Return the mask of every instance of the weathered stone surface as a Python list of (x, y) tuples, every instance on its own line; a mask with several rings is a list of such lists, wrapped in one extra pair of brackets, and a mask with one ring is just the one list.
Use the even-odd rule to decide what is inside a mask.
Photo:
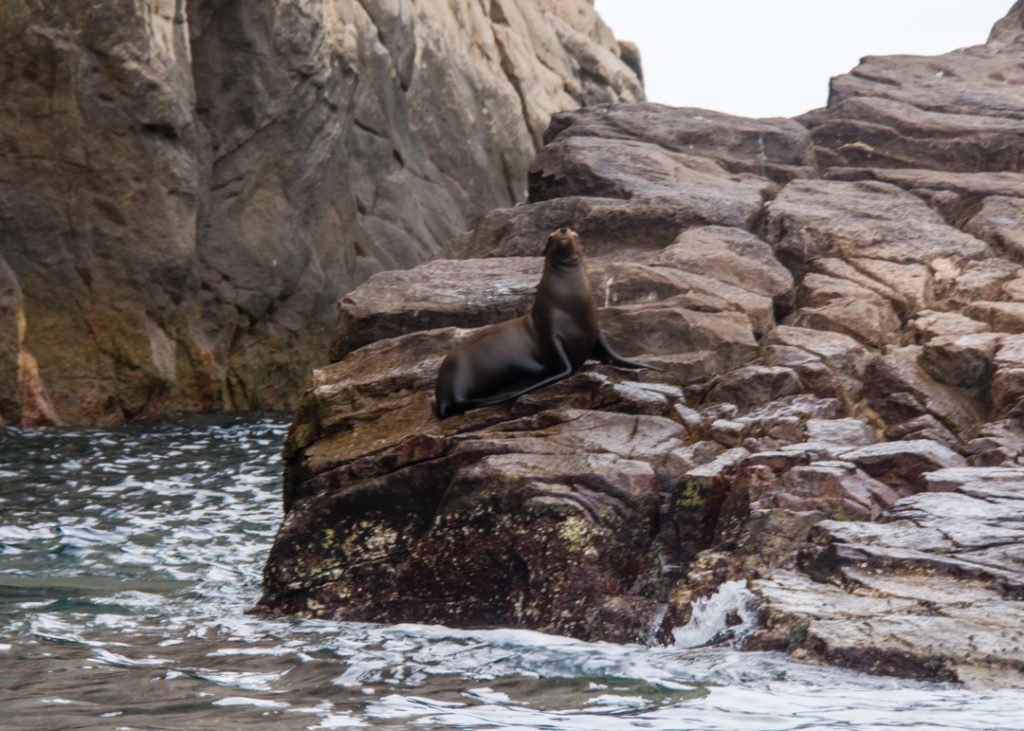
[(798, 308), (784, 321), (789, 325), (819, 330), (830, 330), (851, 336), (868, 345), (877, 347), (896, 340), (898, 333), (899, 321), (888, 301), (869, 289), (857, 285), (849, 280), (813, 273), (804, 277), (798, 290), (797, 300)]
[[(792, 295), (792, 277), (774, 258), (767, 243), (745, 232), (722, 227), (703, 227), (689, 230), (658, 253), (636, 258), (627, 252), (608, 253), (589, 263), (588, 272), (597, 303), (608, 308), (600, 314), (610, 333), (623, 329), (618, 320), (632, 322), (631, 305), (660, 303), (664, 306), (650, 315), (668, 322), (659, 342), (647, 344), (645, 352), (662, 355), (707, 350), (718, 354), (727, 367), (749, 357), (755, 345), (753, 335), (762, 335), (774, 326), (774, 301), (788, 302)], [(539, 278), (541, 259), (536, 256), (457, 260), (435, 260), (414, 269), (379, 273), (340, 301), (337, 331), (331, 354), (337, 359), (368, 343), (418, 330), (451, 326), (476, 327), (516, 317), (529, 310)], [(545, 235), (534, 242), (534, 254), (539, 254)], [(663, 340), (677, 338), (674, 345), (668, 347)], [(722, 332), (715, 337), (708, 336), (716, 328)]]
[(724, 368), (733, 368), (754, 357), (758, 348), (748, 318), (738, 312), (705, 312), (674, 305), (672, 300), (650, 305), (632, 305), (608, 307), (599, 312), (599, 320), (609, 342), (628, 343), (621, 354), (630, 357), (642, 354), (669, 355), (711, 350), (718, 356)]
[(918, 360), (923, 369), (933, 378), (941, 383), (962, 388), (985, 388), (991, 380), (993, 369), (993, 358), (999, 343), (999, 335), (989, 332), (955, 336), (941, 336), (932, 339), (922, 347)]
[(490, 211), (474, 229), (452, 240), (442, 251), (442, 255), (452, 258), (537, 255), (537, 242), (542, 241), (552, 231), (569, 223), (583, 238), (590, 256), (612, 251), (661, 248), (672, 242), (687, 227), (704, 224), (702, 217), (669, 201), (628, 200), (585, 196), (569, 196), (507, 208)]
[[(897, 502), (880, 523), (821, 521), (812, 530), (813, 547), (802, 556), (801, 565), (814, 581), (804, 575), (778, 570), (753, 585), (766, 600), (765, 626), (753, 643), (760, 648), (787, 644), (795, 655), (836, 661), (873, 672), (960, 682), (977, 686), (1018, 686), (1022, 681), (1024, 597), (1024, 579), (1018, 550), (1024, 474), (1020, 469), (959, 467), (939, 470), (926, 475), (929, 491)], [(814, 614), (807, 613), (808, 600), (814, 603)]]
[(816, 163), (812, 153), (810, 137), (806, 129), (796, 121), (787, 119), (754, 119), (737, 117), (705, 109), (675, 108), (653, 103), (606, 105), (593, 109), (562, 112), (553, 116), (545, 137), (545, 142), (577, 136), (592, 137), (614, 140), (646, 139), (667, 150), (711, 158), (731, 172), (746, 172), (784, 182), (796, 176), (813, 177)]
[[(1014, 245), (1012, 241), (1016, 235), (1012, 226), (1006, 226), (1005, 213), (1013, 209), (1013, 201), (1024, 194), (1024, 176), (1020, 173), (998, 172), (977, 173), (971, 172), (951, 172), (914, 168), (855, 168), (833, 167), (824, 172), (827, 179), (842, 180), (876, 180), (895, 184), (923, 199), (950, 224), (987, 242), (1001, 252), (1009, 251)], [(1004, 235), (1010, 239), (1009, 244), (1003, 244)]]
[(944, 337), (949, 338), (988, 332), (988, 328), (984, 323), (953, 312), (939, 312), (927, 310), (918, 313), (916, 317), (907, 323), (907, 332), (918, 344), (926, 344), (934, 338)]
[(843, 454), (842, 458), (854, 463), (868, 474), (878, 478), (885, 482), (900, 493), (909, 494), (922, 490), (926, 487), (921, 475), (941, 469), (965, 464), (964, 459), (943, 444), (925, 440), (910, 440), (906, 441), (873, 444)]
[[(1021, 684), (1024, 584), (1024, 343), (1016, 307), (1024, 302), (1024, 274), (1015, 249), (1017, 203), (1024, 191), (1016, 159), (1022, 105), (1012, 91), (1024, 45), (1024, 10), (1017, 6), (989, 46), (929, 59), (868, 59), (851, 77), (837, 80), (831, 105), (792, 124), (645, 105), (604, 106), (556, 114), (533, 168), (533, 203), (494, 211), (447, 249), (467, 262), (437, 261), (405, 273), (380, 275), (343, 302), (339, 354), (364, 345), (314, 374), (286, 445), (286, 519), (268, 563), (263, 611), (349, 619), (527, 626), (592, 638), (662, 643), (691, 616), (694, 602), (727, 581), (745, 580), (761, 599), (761, 624), (749, 646), (874, 672), (987, 687)], [(530, 265), (550, 230), (565, 225), (581, 229), (602, 328), (615, 349), (663, 369), (634, 373), (595, 364), (518, 399), (437, 422), (427, 400), (438, 361), (467, 326), (504, 318), (530, 300)]]
[(780, 325), (770, 332), (762, 341), (763, 358), (767, 364), (788, 366), (796, 370), (805, 388), (819, 395), (839, 397), (851, 404), (859, 400), (864, 386), (865, 374), (873, 356), (865, 347), (849, 336), (835, 332)]
[(1018, 262), (1024, 262), (1024, 199), (1017, 197), (1009, 197), (994, 195), (985, 198), (978, 213), (969, 220), (965, 227), (966, 231), (987, 242), (1003, 255)]
[(801, 384), (795, 370), (786, 367), (753, 365), (734, 369), (724, 376), (716, 380), (706, 397), (707, 402), (726, 402), (735, 404), (744, 409), (763, 404), (776, 398), (793, 395), (801, 391)]
[(931, 378), (919, 364), (921, 346), (908, 346), (890, 351), (885, 355), (876, 357), (869, 370), (866, 384), (868, 401), (886, 423), (894, 424), (931, 414), (961, 439), (971, 439), (984, 419), (983, 405), (972, 400), (966, 392), (940, 383)]
[(520, 316), (528, 310), (540, 276), (542, 261), (539, 257), (494, 259), (470, 261), (437, 260), (412, 270), (397, 270), (380, 273), (339, 301), (337, 333), (332, 348), (332, 357), (336, 360), (369, 343), (411, 332), (449, 326), (476, 327)]
[(781, 261), (791, 268), (804, 269), (812, 259), (834, 256), (848, 260), (859, 257), (883, 260), (894, 263), (929, 263), (941, 257), (958, 262), (986, 257), (989, 253), (987, 244), (952, 227), (917, 197), (889, 184), (870, 181), (851, 182), (830, 180), (795, 180), (784, 188), (776, 199), (767, 204), (767, 234)]
[[(962, 49), (940, 56), (868, 56), (849, 74), (832, 78), (828, 108), (803, 120), (810, 128), (815, 143), (833, 164), (861, 167), (906, 167), (969, 172), (992, 171), (1019, 171), (1024, 157), (1016, 125), (1024, 115), (1024, 107), (1016, 90), (1018, 64), (1024, 49), (995, 39), (993, 44)], [(1019, 17), (1020, 11), (1015, 6), (1007, 17)]]
[(1024, 423), (1018, 418), (991, 421), (982, 426), (977, 437), (966, 445), (964, 450), (970, 464), (978, 466), (994, 466), (1008, 464), (1024, 464)]
[(861, 420), (850, 418), (842, 419), (810, 419), (805, 425), (807, 441), (814, 442), (824, 442), (833, 444), (850, 446), (852, 445), (865, 446), (879, 442), (878, 436), (872, 427)]
[(792, 275), (775, 257), (770, 246), (763, 240), (738, 229), (719, 226), (689, 228), (657, 255), (655, 261), (676, 267), (691, 273), (711, 277), (725, 284), (769, 298), (779, 307), (791, 307), (794, 283)]
[[(527, 168), (553, 112), (586, 104), (642, 99), (640, 81), (590, 3), (513, 0), (399, 3), (374, 0), (239, 2), (32, 3), (15, 0), (2, 11), (0, 95), (0, 251), (23, 296), (24, 325), (19, 349), (4, 338), (0, 358), (10, 367), (23, 347), (38, 365), (38, 385), (49, 395), (56, 417), (67, 422), (113, 421), (166, 410), (282, 408), (292, 407), (310, 367), (325, 360), (336, 300), (376, 270), (417, 265), (490, 208), (512, 205), (525, 194)], [(12, 379), (1, 377), (4, 420), (23, 420)]]
[(669, 151), (655, 144), (634, 140), (607, 141), (599, 138), (579, 136), (556, 140), (545, 147), (530, 166), (530, 201), (541, 201), (559, 197), (585, 195), (648, 201), (661, 204), (671, 204), (683, 210), (687, 216), (705, 223), (751, 228), (765, 200), (774, 195), (777, 187), (769, 181), (747, 174), (728, 175), (719, 164), (706, 158)]
[(987, 323), (992, 330), (1009, 333), (1019, 333), (1024, 332), (1024, 302), (986, 301), (969, 304), (964, 310), (964, 314), (974, 319)]
[(997, 301), (1006, 298), (1011, 299), (1006, 287), (1022, 273), (1021, 266), (1001, 258), (991, 258), (980, 261), (969, 262), (945, 282), (939, 291), (947, 306), (962, 307), (981, 301)]

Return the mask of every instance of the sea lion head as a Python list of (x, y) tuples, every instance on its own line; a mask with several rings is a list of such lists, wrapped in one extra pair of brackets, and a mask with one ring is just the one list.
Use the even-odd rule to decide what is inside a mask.
[(546, 242), (542, 255), (549, 261), (565, 264), (577, 263), (582, 259), (583, 253), (579, 235), (570, 228), (562, 227), (550, 234)]

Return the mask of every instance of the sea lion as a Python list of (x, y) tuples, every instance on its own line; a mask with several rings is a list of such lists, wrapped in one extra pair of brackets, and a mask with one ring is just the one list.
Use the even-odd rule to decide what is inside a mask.
[(568, 376), (589, 359), (628, 368), (660, 370), (655, 367), (623, 358), (611, 349), (599, 327), (579, 236), (574, 230), (563, 227), (549, 235), (543, 251), (544, 267), (533, 305), (527, 315), (490, 326), (458, 344), (445, 356), (440, 367), (432, 402), (437, 418), (442, 419), (472, 409), (504, 402)]

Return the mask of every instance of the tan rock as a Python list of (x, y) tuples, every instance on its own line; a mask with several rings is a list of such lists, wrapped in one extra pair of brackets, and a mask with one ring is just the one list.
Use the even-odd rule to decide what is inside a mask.
[[(553, 112), (586, 104), (642, 99), (642, 88), (608, 29), (586, 1), (510, 0), (417, 3), (283, 0), (260, 4), (186, 3), (85, 4), (63, 0), (42, 5), (17, 0), (5, 11), (0, 36), (7, 60), (0, 91), (11, 102), (0, 110), (0, 212), (4, 259), (24, 296), (24, 346), (33, 354), (57, 415), (67, 422), (115, 421), (165, 410), (291, 408), (311, 367), (325, 361), (337, 299), (377, 270), (417, 265), (489, 209), (523, 199), (527, 167)], [(0, 360), (11, 366), (19, 351), (5, 340)], [(3, 400), (14, 398), (10, 379), (0, 375)]]
[(642, 200), (660, 204), (670, 203), (703, 222), (751, 229), (765, 199), (774, 194), (776, 186), (768, 180), (745, 174), (730, 175), (715, 161), (702, 157), (669, 151), (655, 144), (636, 140), (605, 140), (600, 138), (579, 136), (559, 138), (545, 146), (530, 166), (530, 201), (540, 201), (558, 197), (583, 195)]
[(1015, 302), (981, 301), (969, 305), (964, 309), (964, 314), (980, 321), (987, 323), (993, 331), (1018, 334), (1024, 331), (1024, 302)]

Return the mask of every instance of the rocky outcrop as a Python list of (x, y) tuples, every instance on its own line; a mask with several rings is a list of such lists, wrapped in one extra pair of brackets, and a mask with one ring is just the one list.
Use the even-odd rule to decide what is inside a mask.
[[(468, 0), (403, 3), (363, 0), (323, 3), (306, 0), (141, 0), (88, 4), (63, 0), (42, 5), (15, 0), (1, 9), (0, 134), (0, 417), (10, 423), (98, 423), (167, 410), (291, 408), (311, 366), (325, 363), (338, 298), (376, 271), (417, 265), (491, 208), (511, 205), (524, 197), (527, 169), (553, 111), (588, 104), (642, 99), (635, 48), (627, 57), (586, 0)], [(20, 385), (30, 380), (34, 407)]]
[[(1024, 12), (1019, 2), (987, 45), (935, 58), (874, 58), (834, 82), (830, 107), (794, 120), (744, 120), (706, 111), (645, 104), (603, 105), (555, 115), (529, 171), (530, 204), (495, 210), (444, 248), (447, 257), (405, 272), (381, 272), (341, 301), (333, 363), (314, 372), (286, 442), (285, 517), (267, 563), (260, 612), (340, 619), (529, 627), (591, 639), (664, 643), (723, 582), (743, 579), (760, 600), (760, 624), (747, 645), (873, 672), (982, 686), (1024, 683), (1022, 532), (1024, 484), (1024, 351), (1021, 341), (1024, 274), (1014, 218), (1024, 191), (1014, 154), (1022, 126), (1013, 85), (1024, 57), (1019, 31)], [(663, 370), (632, 372), (597, 364), (511, 402), (436, 421), (427, 402), (442, 354), (474, 329), (524, 312), (540, 272), (540, 250), (547, 232), (564, 224), (581, 231), (602, 329), (615, 350)]]

